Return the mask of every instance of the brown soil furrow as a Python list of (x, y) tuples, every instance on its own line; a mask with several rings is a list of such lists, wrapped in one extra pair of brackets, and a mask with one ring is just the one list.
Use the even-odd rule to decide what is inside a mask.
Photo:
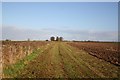
[(72, 48), (68, 45), (65, 45), (69, 48), (67, 48), (70, 52), (72, 54), (71, 58), (72, 56), (73, 60), (75, 60), (76, 63), (80, 64), (79, 60), (80, 62), (82, 60), (84, 63), (83, 65), (87, 67), (91, 70), (92, 73), (96, 73), (93, 75), (98, 75), (99, 77), (102, 76), (100, 77), (105, 77), (101, 72), (95, 69), (94, 70), (94, 66), (93, 68), (89, 63), (85, 62), (84, 62), (85, 61), (81, 59), (77, 56), (79, 55), (75, 53), (73, 54), (72, 55), (73, 51), (74, 50), (69, 49)]
[[(68, 46), (68, 50), (69, 48), (73, 49), (69, 51), (71, 51), (71, 53), (75, 53), (72, 55), (76, 58), (74, 59), (77, 59), (77, 61), (82, 61), (84, 66), (87, 66), (92, 72), (96, 74), (100, 77), (117, 77), (117, 71), (118, 73), (117, 69), (118, 71), (117, 66), (112, 65), (107, 62), (105, 62), (105, 61), (90, 55), (88, 55), (90, 54), (85, 52), (85, 51), (80, 50), (77, 48), (67, 45), (65, 46)], [(109, 75), (107, 74), (110, 73)]]

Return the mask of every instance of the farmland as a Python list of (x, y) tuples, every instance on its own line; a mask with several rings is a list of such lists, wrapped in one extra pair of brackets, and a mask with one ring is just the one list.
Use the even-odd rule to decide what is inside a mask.
[(30, 42), (22, 41), (23, 42), (19, 41), (3, 41), (2, 44), (3, 60), (3, 62), (4, 66), (11, 65), (9, 64), (14, 64), (16, 61), (21, 59), (33, 52), (34, 50), (39, 49), (39, 47), (44, 45), (48, 43), (46, 42), (33, 42), (35, 41)]
[(70, 42), (50, 41), (52, 42), (47, 41), (39, 42), (41, 41), (17, 42), (10, 41), (8, 42), (3, 42), (2, 46), (3, 62), (3, 77), (6, 78), (118, 78), (119, 73), (118, 75), (119, 62), (117, 56), (118, 58), (118, 47), (116, 43), (98, 43), (78, 42)]
[(120, 55), (120, 54), (117, 54), (120, 52), (118, 48), (118, 43), (106, 42), (70, 42), (72, 43), (67, 43), (70, 44), (72, 46), (73, 46), (85, 51), (90, 54), (97, 57), (97, 58), (104, 59), (104, 60), (116, 65), (120, 65), (120, 63), (118, 59), (119, 59)]

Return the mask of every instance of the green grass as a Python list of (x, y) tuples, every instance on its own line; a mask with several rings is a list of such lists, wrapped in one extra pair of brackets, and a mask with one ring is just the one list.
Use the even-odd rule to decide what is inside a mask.
[[(5, 76), (16, 77), (16, 78), (19, 77), (27, 78), (25, 77), (34, 78), (41, 78), (45, 77), (50, 78), (48, 77), (61, 78), (115, 78), (116, 80), (117, 76), (118, 70), (117, 66), (116, 66), (98, 58), (91, 55), (90, 55), (84, 51), (77, 48), (71, 46), (65, 43), (61, 42), (51, 42), (51, 44), (49, 45), (43, 46), (45, 47), (40, 47), (40, 50), (36, 50), (32, 53), (24, 58), (25, 59), (20, 60), (16, 63), (4, 69), (4, 72)], [(30, 61), (34, 61), (30, 64), (29, 63)], [(34, 73), (34, 74), (32, 73), (33, 71)]]
[(33, 59), (37, 57), (40, 52), (40, 49), (33, 51), (33, 53), (32, 53), (24, 58), (24, 59), (17, 61), (16, 63), (9, 66), (3, 69), (3, 72), (5, 76), (9, 77), (10, 76), (14, 77), (18, 75), (16, 74), (19, 74), (22, 69), (24, 69), (24, 68), (28, 63), (29, 62), (33, 60)]

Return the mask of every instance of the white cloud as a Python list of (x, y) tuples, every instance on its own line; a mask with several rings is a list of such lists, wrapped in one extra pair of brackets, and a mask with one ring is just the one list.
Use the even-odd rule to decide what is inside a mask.
[(25, 29), (18, 28), (16, 27), (15, 27), (6, 26), (2, 27), (2, 39), (6, 39), (17, 40), (27, 40), (29, 38), (33, 40), (44, 40), (48, 39), (52, 36), (62, 36), (64, 39), (69, 40), (93, 40), (97, 41), (95, 40), (100, 41), (117, 41), (118, 39), (118, 32), (116, 31), (93, 31), (87, 30), (89, 31), (70, 29), (50, 29), (52, 28), (46, 29), (37, 29), (39, 30)]

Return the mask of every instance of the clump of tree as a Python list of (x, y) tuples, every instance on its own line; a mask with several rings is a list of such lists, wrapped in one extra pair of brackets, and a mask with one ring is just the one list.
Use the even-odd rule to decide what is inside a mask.
[(12, 41), (10, 39), (6, 39), (5, 41)]
[(29, 37), (27, 41), (30, 41), (30, 39)]
[(60, 41), (63, 41), (63, 37), (60, 37)]
[(56, 37), (56, 41), (59, 41), (59, 37)]
[(63, 41), (63, 37), (59, 37), (57, 36), (55, 40), (55, 37), (50, 37), (50, 40), (53, 41)]
[(48, 41), (50, 40), (45, 40)]
[(55, 41), (55, 38), (54, 37), (50, 37), (51, 42), (52, 41)]

